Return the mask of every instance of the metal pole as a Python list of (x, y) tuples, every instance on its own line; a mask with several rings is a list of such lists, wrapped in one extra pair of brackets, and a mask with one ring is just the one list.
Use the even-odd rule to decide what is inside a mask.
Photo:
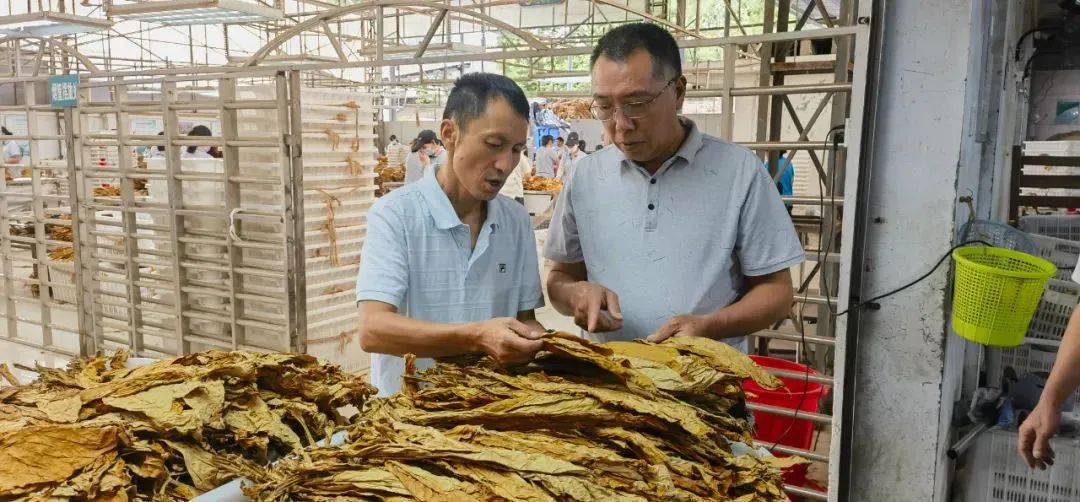
[(165, 154), (167, 176), (166, 181), (168, 192), (168, 212), (170, 224), (169, 233), (172, 262), (171, 267), (173, 283), (173, 308), (175, 341), (180, 354), (190, 353), (190, 343), (186, 338), (189, 322), (184, 314), (187, 309), (188, 297), (184, 290), (186, 285), (186, 272), (183, 268), (184, 250), (179, 240), (180, 234), (184, 229), (182, 182), (177, 176), (181, 171), (181, 155), (175, 143), (179, 133), (179, 123), (176, 111), (170, 106), (170, 102), (176, 100), (176, 86), (174, 81), (165, 81), (161, 88), (161, 105), (164, 124)]
[(96, 353), (98, 349), (95, 338), (88, 327), (93, 325), (93, 319), (87, 317), (91, 314), (86, 307), (84, 291), (83, 273), (81, 264), (86, 262), (81, 245), (82, 238), (81, 229), (81, 222), (83, 212), (79, 207), (77, 167), (75, 151), (74, 116), (77, 110), (67, 107), (64, 112), (65, 142), (69, 197), (74, 253), (78, 260), (74, 268), (77, 321), (80, 343), (79, 355), (84, 357)]
[(287, 155), (283, 164), (286, 168), (284, 183), (286, 204), (284, 221), (288, 238), (285, 243), (287, 252), (287, 263), (291, 266), (289, 272), (293, 285), (290, 291), (290, 346), (300, 353), (307, 353), (307, 300), (304, 192), (304, 181), (302, 149), (302, 94), (300, 86), (299, 72), (289, 72), (287, 82), (284, 75), (279, 75), (277, 88), (279, 100), (287, 96), (287, 106), (283, 106), (279, 115), (279, 122), (287, 131), (285, 142)]

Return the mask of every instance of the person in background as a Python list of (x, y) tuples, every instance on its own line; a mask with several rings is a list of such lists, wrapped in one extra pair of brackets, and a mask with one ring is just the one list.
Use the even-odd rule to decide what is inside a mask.
[[(786, 151), (780, 151), (778, 162), (780, 176), (776, 180), (776, 187), (781, 196), (790, 196), (794, 195), (793, 188), (795, 173), (794, 165), (791, 159), (786, 156)], [(792, 210), (792, 205), (785, 204), (789, 215)], [(762, 166), (768, 171), (768, 161), (765, 161)]]
[(399, 142), (396, 136), (391, 136), (391, 142), (387, 145), (386, 152), (387, 161), (388, 165), (395, 168), (404, 165), (407, 157), (410, 152), (409, 147)]
[(544, 305), (532, 222), (523, 206), (498, 195), (508, 177), (519, 165), (528, 130), (528, 102), (523, 91), (508, 77), (486, 73), (469, 73), (459, 78), (447, 98), (439, 131), (448, 149), (448, 164), (430, 169), (421, 180), (382, 196), (371, 208), (355, 292), (361, 313), (360, 336), (362, 349), (371, 354), (371, 381), (383, 397), (400, 391), (405, 354), (415, 354), (417, 370), (432, 367), (435, 358), (475, 353), (488, 354), (497, 364), (508, 365), (527, 362), (541, 349), (543, 329), (533, 312)]
[(536, 158), (535, 176), (543, 178), (555, 178), (559, 152), (554, 148), (554, 138), (549, 135), (545, 135), (541, 141), (542, 147), (537, 151)]
[[(3, 162), (6, 166), (4, 177), (8, 180), (13, 179), (18, 173), (18, 167), (12, 167), (21, 165), (23, 158), (22, 149), (16, 141), (12, 140), (7, 140), (3, 146)], [(0, 126), (0, 132), (5, 136), (12, 136), (12, 132), (5, 127)]]
[(447, 160), (447, 153), (445, 147), (443, 143), (439, 138), (435, 140), (436, 147), (434, 152), (430, 156), (436, 166), (442, 166), (446, 164)]
[[(157, 145), (150, 148), (145, 158), (165, 158), (165, 145)], [(160, 131), (157, 135), (160, 136), (164, 136), (164, 131)]]
[[(185, 149), (181, 156), (183, 158), (214, 158), (211, 152), (211, 147), (205, 146), (198, 146), (192, 145)], [(209, 137), (213, 135), (211, 131), (206, 125), (197, 125), (190, 130), (187, 137)]]
[(788, 316), (794, 299), (790, 268), (803, 262), (806, 255), (771, 179), (760, 167), (761, 161), (747, 148), (703, 134), (692, 121), (678, 115), (686, 95), (687, 79), (682, 75), (680, 49), (672, 35), (656, 24), (632, 23), (613, 28), (600, 38), (590, 58), (593, 114), (615, 146), (584, 158), (565, 181), (554, 210), (544, 255), (553, 262), (547, 281), (549, 300), (560, 313), (571, 316), (589, 339), (596, 341), (647, 339), (656, 343), (673, 336), (698, 336), (721, 340), (746, 353), (746, 336)]
[[(1071, 395), (1080, 387), (1080, 308), (1076, 308), (1072, 312), (1065, 329), (1060, 346), (1048, 378), (1039, 398), (1037, 405), (1020, 425), (1017, 445), (1019, 453), (1030, 467), (1042, 470), (1054, 465), (1055, 454), (1049, 442), (1057, 432), (1061, 421), (1062, 408)], [(1073, 282), (1080, 282), (1080, 262), (1070, 275)]]
[(432, 163), (432, 155), (437, 151), (436, 136), (434, 132), (430, 130), (422, 130), (413, 141), (411, 147), (411, 152), (406, 158), (405, 162), (406, 170), (405, 183), (410, 183), (420, 180), (424, 175), (427, 169)]
[(558, 162), (556, 168), (557, 172), (563, 168), (570, 165), (569, 164), (570, 149), (564, 138), (560, 136), (556, 140), (556, 148), (558, 152)]
[(566, 179), (570, 176), (570, 172), (575, 169), (579, 161), (588, 155), (585, 149), (586, 145), (584, 141), (577, 139), (576, 134), (572, 132), (570, 138), (567, 143), (569, 149), (569, 153), (566, 159), (565, 167), (560, 168), (558, 172), (558, 179), (562, 181)]
[(597, 145), (594, 149), (593, 153), (599, 152), (605, 147), (602, 145)]
[(528, 175), (531, 170), (531, 166), (526, 151), (523, 150), (519, 161), (517, 165), (507, 178), (502, 189), (500, 194), (513, 199), (524, 206), (524, 180)]
[(572, 166), (576, 166), (576, 165), (580, 160), (588, 155), (586, 142), (583, 140), (578, 140), (572, 150), (571, 154), (571, 158)]

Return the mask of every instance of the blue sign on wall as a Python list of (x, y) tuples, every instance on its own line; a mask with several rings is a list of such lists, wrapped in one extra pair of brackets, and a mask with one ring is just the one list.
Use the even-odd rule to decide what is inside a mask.
[(78, 93), (79, 75), (74, 74), (49, 76), (48, 80), (51, 106), (55, 108), (73, 108), (77, 106), (78, 102)]

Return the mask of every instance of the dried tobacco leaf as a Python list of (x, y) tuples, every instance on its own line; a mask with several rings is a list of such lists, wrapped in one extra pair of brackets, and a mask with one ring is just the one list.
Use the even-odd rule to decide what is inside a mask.
[(123, 434), (117, 427), (81, 427), (74, 425), (36, 425), (0, 433), (0, 494), (16, 495), (43, 489), (45, 485), (62, 482), (95, 462), (104, 455), (115, 450)]
[(74, 360), (66, 370), (39, 367), (40, 378), (31, 384), (0, 389), (0, 500), (32, 493), (43, 500), (49, 497), (104, 500), (126, 500), (128, 496), (158, 500), (187, 500), (236, 476), (255, 477), (268, 458), (286, 455), (316, 441), (311, 432), (321, 433), (346, 422), (337, 409), (345, 405), (360, 406), (375, 391), (361, 378), (304, 355), (209, 351), (133, 368), (126, 367), (127, 353)]
[(328, 500), (347, 497), (393, 500), (667, 501), (726, 500), (778, 502), (785, 500), (779, 468), (798, 460), (761, 459), (748, 455), (733, 457), (727, 440), (750, 442), (750, 427), (744, 416), (731, 415), (744, 398), (741, 381), (750, 377), (768, 387), (777, 382), (743, 355), (726, 350), (722, 343), (703, 339), (681, 339), (677, 342), (596, 344), (565, 334), (548, 334), (544, 339), (544, 351), (533, 365), (508, 371), (488, 359), (453, 358), (419, 374), (408, 356), (402, 394), (372, 401), (349, 431), (349, 442), (340, 446), (307, 450), (304, 456), (294, 455), (257, 474), (244, 492), (258, 500)]

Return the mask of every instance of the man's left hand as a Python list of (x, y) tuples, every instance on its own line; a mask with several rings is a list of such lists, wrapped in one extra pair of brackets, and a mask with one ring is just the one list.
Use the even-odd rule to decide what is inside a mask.
[(657, 343), (674, 336), (694, 336), (707, 337), (709, 332), (710, 320), (707, 316), (701, 315), (680, 315), (670, 319), (654, 333), (647, 338), (646, 341)]

